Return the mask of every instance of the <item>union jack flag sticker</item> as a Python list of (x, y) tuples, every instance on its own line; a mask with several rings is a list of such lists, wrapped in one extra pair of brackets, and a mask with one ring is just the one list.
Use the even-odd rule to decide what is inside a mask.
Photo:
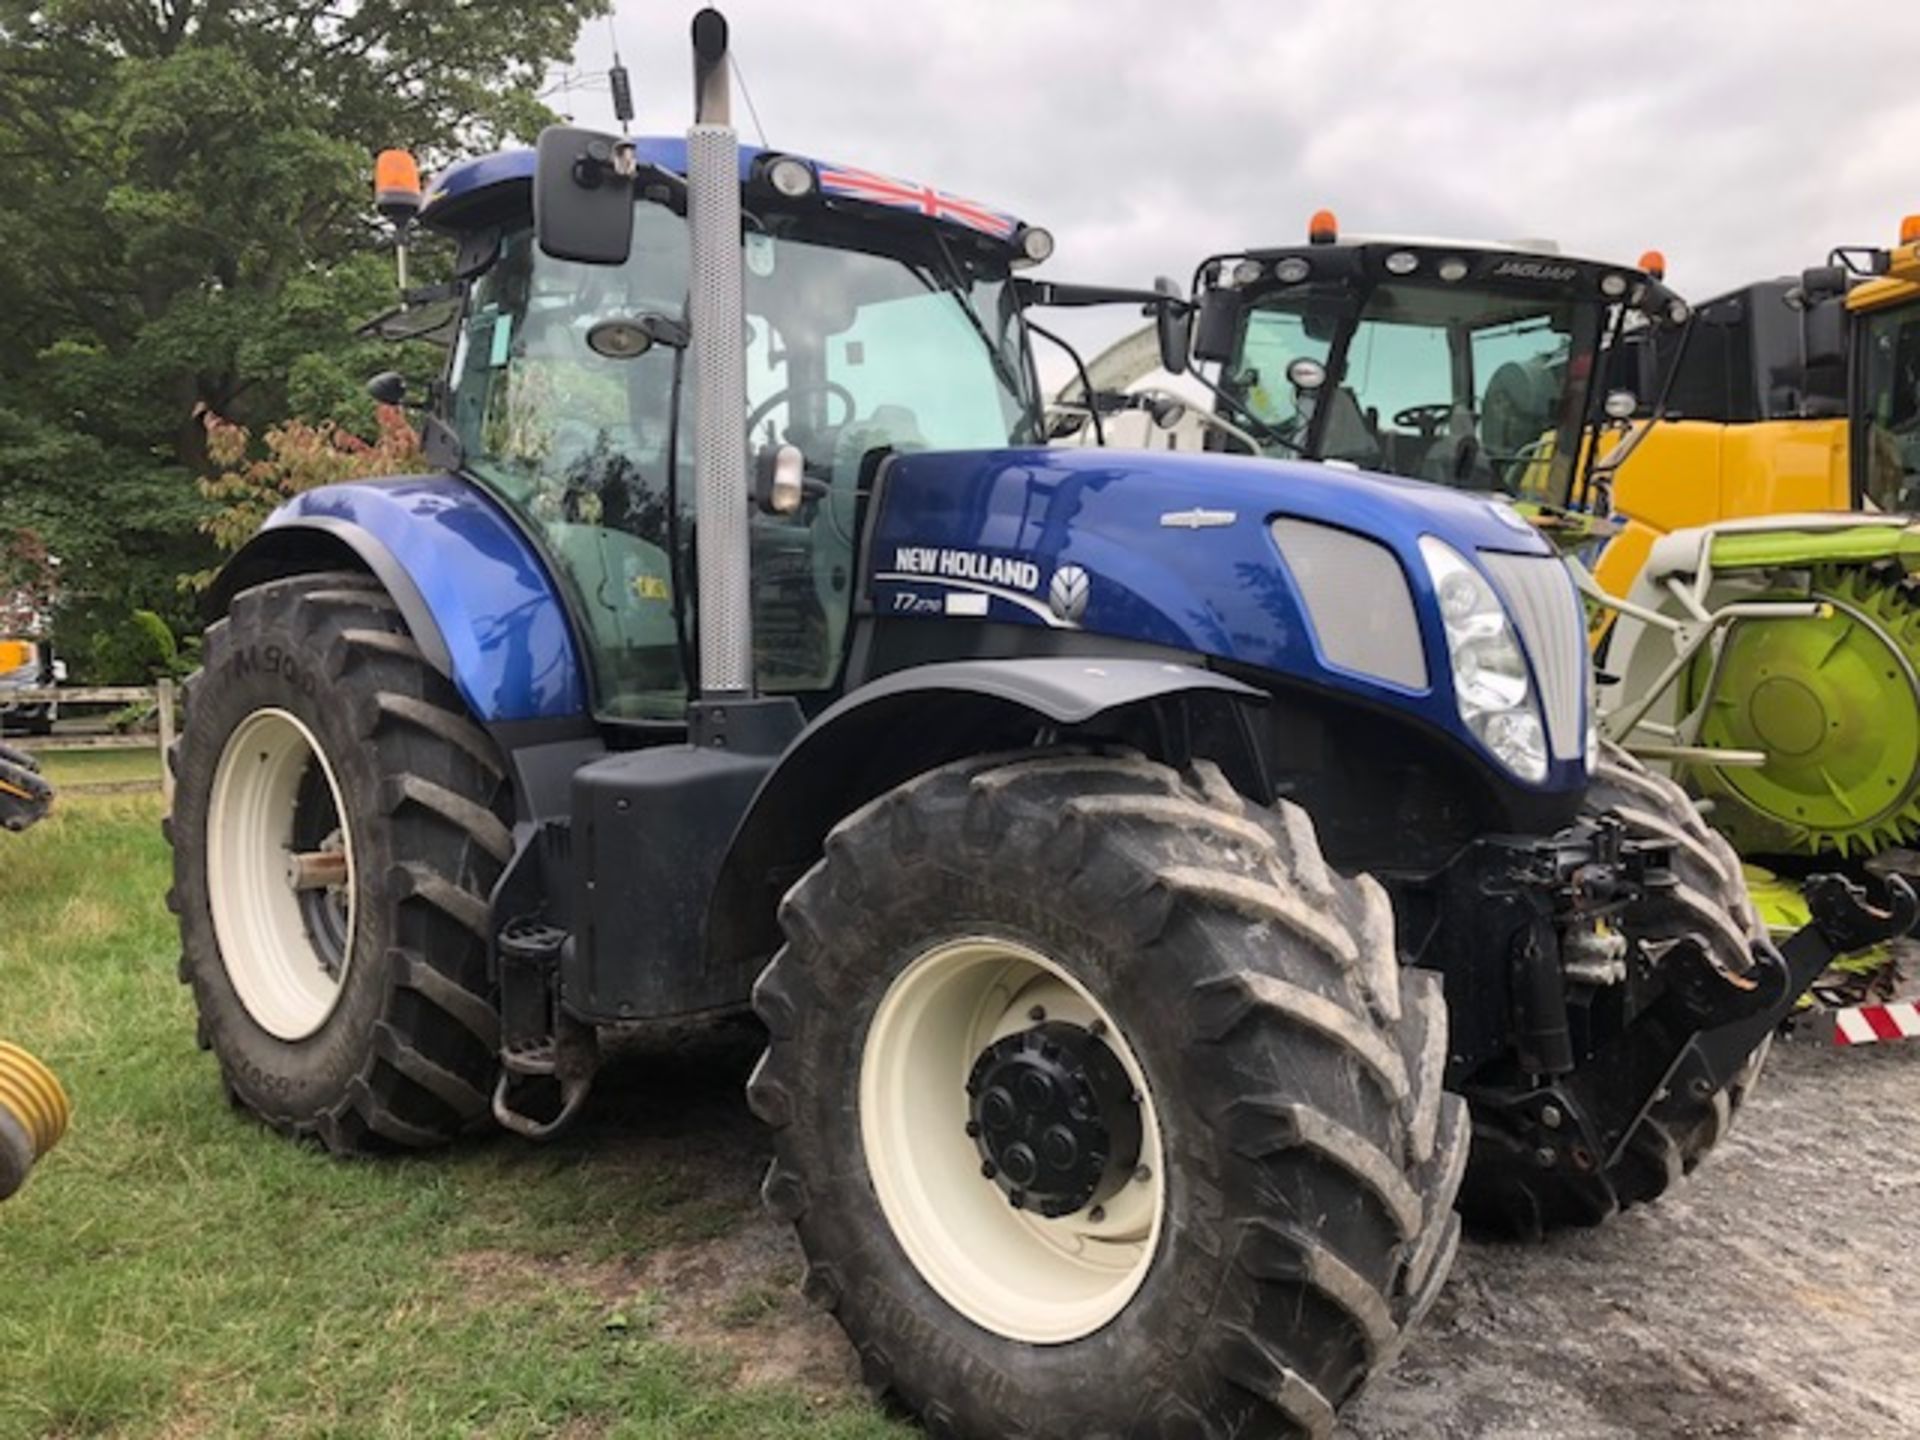
[(921, 213), (936, 220), (948, 221), (1002, 239), (1010, 239), (1017, 227), (1016, 219), (975, 202), (920, 184), (898, 180), (859, 169), (821, 167), (818, 180), (823, 194)]

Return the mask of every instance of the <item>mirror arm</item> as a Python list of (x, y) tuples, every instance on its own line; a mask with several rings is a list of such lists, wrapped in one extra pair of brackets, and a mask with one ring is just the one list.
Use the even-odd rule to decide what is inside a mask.
[(1103, 448), (1106, 444), (1105, 432), (1088, 370), (1078, 351), (1061, 336), (1035, 322), (1030, 317), (1022, 316), (1028, 331), (1049, 341), (1064, 350), (1074, 365), (1085, 402), (1093, 424), (1096, 445)]

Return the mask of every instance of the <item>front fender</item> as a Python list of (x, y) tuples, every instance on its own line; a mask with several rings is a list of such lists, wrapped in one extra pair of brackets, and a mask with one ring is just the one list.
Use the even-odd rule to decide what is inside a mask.
[(733, 836), (708, 908), (707, 952), (712, 963), (738, 963), (744, 956), (769, 954), (779, 942), (775, 914), (780, 896), (818, 857), (828, 831), (844, 816), (913, 775), (968, 755), (1031, 744), (1035, 730), (1051, 726), (1074, 728), (1149, 702), (1180, 696), (1212, 696), (1234, 704), (1265, 704), (1267, 694), (1238, 680), (1193, 666), (1156, 660), (1035, 657), (928, 664), (890, 673), (846, 696), (815, 719), (789, 746), (760, 786)]
[(353, 562), (371, 572), (392, 596), (427, 660), (457, 687), (476, 719), (488, 724), (581, 716), (588, 706), (583, 663), (556, 585), (531, 543), (496, 504), (474, 485), (446, 474), (341, 483), (305, 492), (277, 510), (216, 578), (208, 603), (221, 613), (237, 591), (281, 576)]

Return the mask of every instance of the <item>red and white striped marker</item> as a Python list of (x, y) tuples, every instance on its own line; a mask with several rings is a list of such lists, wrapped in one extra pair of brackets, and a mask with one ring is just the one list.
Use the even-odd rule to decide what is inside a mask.
[(1869, 1044), (1910, 1038), (1920, 1038), (1920, 1002), (1901, 1002), (1889, 1004), (1854, 1006), (1835, 1011), (1834, 1044), (1839, 1045)]

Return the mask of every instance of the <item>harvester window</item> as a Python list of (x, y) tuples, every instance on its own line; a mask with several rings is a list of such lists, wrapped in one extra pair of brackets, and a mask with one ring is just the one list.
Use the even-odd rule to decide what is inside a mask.
[[(1587, 376), (1572, 361), (1593, 347), (1593, 307), (1528, 293), (1403, 283), (1377, 285), (1358, 295), (1283, 291), (1257, 300), (1245, 326), (1238, 363), (1228, 370), (1228, 383), (1263, 420), (1302, 411), (1311, 414), (1310, 454), (1376, 470), (1468, 488), (1552, 498), (1566, 491), (1573, 447), (1562, 440), (1576, 433)], [(1283, 379), (1287, 361), (1299, 353), (1324, 361), (1331, 375), (1325, 388), (1305, 406), (1292, 395)]]
[(1920, 507), (1920, 305), (1870, 315), (1867, 320), (1863, 413), (1867, 493), (1870, 501), (1882, 510), (1908, 512)]

